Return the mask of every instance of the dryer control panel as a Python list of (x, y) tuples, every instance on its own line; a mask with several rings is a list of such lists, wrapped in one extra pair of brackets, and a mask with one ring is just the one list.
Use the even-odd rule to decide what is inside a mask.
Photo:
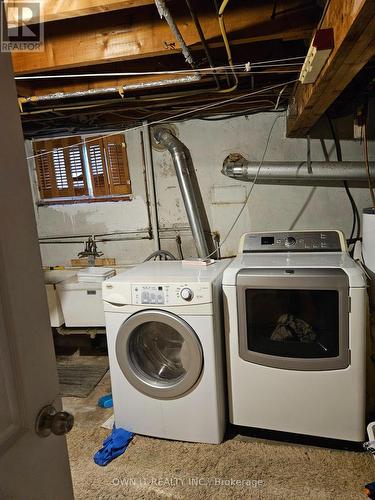
[(211, 286), (207, 284), (187, 283), (174, 284), (132, 284), (132, 303), (136, 305), (148, 305), (153, 306), (168, 305), (172, 306), (175, 305), (200, 304), (212, 302), (212, 293)]
[(296, 231), (247, 233), (243, 235), (240, 242), (239, 253), (280, 252), (343, 252), (347, 251), (345, 237), (341, 231), (335, 231), (330, 230), (326, 231)]

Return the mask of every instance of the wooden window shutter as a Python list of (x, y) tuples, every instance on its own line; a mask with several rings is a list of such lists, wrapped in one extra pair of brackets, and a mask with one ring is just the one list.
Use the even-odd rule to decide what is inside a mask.
[(103, 144), (102, 140), (100, 138), (96, 139), (88, 139), (86, 143), (87, 154), (89, 163), (93, 189), (94, 196), (104, 196), (109, 194), (109, 186), (107, 173), (105, 156)]
[(55, 182), (54, 175), (53, 171), (51, 167), (51, 158), (49, 158), (50, 154), (46, 148), (45, 141), (38, 141), (38, 143), (34, 143), (33, 147), (35, 156), (36, 154), (35, 161), (36, 171), (38, 183), (40, 198), (45, 199), (51, 198), (55, 196)]
[(110, 194), (116, 195), (127, 194), (131, 193), (131, 185), (130, 180), (127, 154), (126, 149), (125, 138), (123, 134), (118, 134), (103, 138), (103, 141), (106, 154), (108, 173)]
[(88, 193), (87, 184), (84, 170), (83, 161), (81, 141), (81, 137), (70, 137), (68, 138), (47, 140), (43, 141), (38, 141), (34, 143), (34, 152), (38, 155), (35, 159), (39, 187), (41, 198), (70, 197), (78, 195), (84, 195)]
[(71, 178), (72, 187), (74, 196), (80, 196), (88, 194), (88, 190), (87, 183), (84, 166), (83, 153), (83, 145), (79, 143), (81, 143), (81, 137), (72, 137), (67, 140), (69, 147), (64, 150), (66, 159), (70, 167), (69, 170)]

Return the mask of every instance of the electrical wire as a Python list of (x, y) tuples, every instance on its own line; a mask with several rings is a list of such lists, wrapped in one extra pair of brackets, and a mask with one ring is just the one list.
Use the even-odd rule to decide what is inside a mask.
[(321, 27), (323, 22), (331, 0), (326, 0), (326, 1), (321, 17), (317, 27), (317, 29), (318, 31)]
[[(207, 58), (207, 61), (211, 68), (215, 66), (211, 55), (210, 48), (205, 37), (199, 18), (190, 0), (184, 0), (187, 6), (191, 17), (193, 21), (202, 44)], [(214, 70), (212, 75), (215, 81), (217, 90), (221, 89), (220, 80)]]
[[(204, 121), (221, 121), (244, 116), (248, 116), (262, 112), (267, 113), (275, 111), (274, 105), (266, 107), (262, 106), (263, 107), (250, 108), (236, 112), (229, 113), (225, 115), (222, 115), (214, 117), (197, 117), (196, 119)], [(287, 108), (279, 108), (278, 111), (283, 111), (283, 112), (287, 110)]]
[[(202, 111), (224, 105), (250, 96), (259, 94), (276, 88), (283, 87), (287, 84), (292, 84), (298, 80), (292, 80), (290, 81), (277, 84), (245, 94), (214, 102), (200, 107), (196, 107), (187, 111), (182, 112), (172, 116), (158, 120), (149, 123), (150, 126), (169, 121), (196, 113), (198, 111)], [(110, 137), (119, 133), (123, 133), (137, 130), (143, 127), (141, 126), (138, 126), (122, 130), (117, 130), (102, 136), (96, 136), (95, 138), (73, 144), (75, 145), (62, 146), (62, 150), (72, 147), (76, 147), (79, 145), (100, 139)], [(26, 159), (29, 160), (48, 154), (49, 153), (37, 153), (39, 154), (27, 156)]]
[(285, 58), (269, 60), (257, 62), (255, 62), (251, 64), (252, 66), (262, 64), (274, 62), (281, 62), (285, 61), (301, 59), (305, 59), (306, 57), (306, 55), (302, 56), (296, 56)]
[(277, 111), (280, 101), (282, 95), (285, 90), (286, 90), (287, 86), (286, 84), (280, 91), (276, 102), (274, 110)]
[[(349, 239), (348, 240), (348, 244), (354, 243), (360, 239), (361, 227), (361, 222), (359, 213), (358, 208), (352, 195), (348, 184), (346, 180), (343, 181), (344, 188), (350, 202), (351, 207), (353, 216), (352, 227)], [(337, 136), (332, 119), (327, 115), (328, 120), (331, 131), (332, 137), (334, 141), (336, 151), (337, 161), (342, 162), (342, 152), (340, 142)], [(356, 238), (353, 240), (356, 227), (357, 227)]]
[[(192, 70), (176, 70), (176, 71), (137, 73), (128, 73), (124, 72), (108, 73), (61, 74), (53, 75), (31, 75), (13, 78), (16, 80), (40, 80), (63, 79), (86, 78), (94, 77), (95, 78), (109, 78), (147, 76), (170, 75), (185, 75), (187, 76), (192, 73)], [(194, 71), (194, 73), (200, 73), (204, 76), (210, 76), (216, 74), (226, 74), (229, 69), (234, 74), (242, 75), (251, 74), (253, 69), (268, 68), (274, 68), (279, 69), (292, 66), (302, 66), (302, 63), (296, 62), (294, 63), (272, 64), (267, 64), (251, 65), (251, 70), (249, 71), (242, 67), (221, 66), (216, 68), (208, 69), (198, 69)]]
[[(236, 103), (232, 103), (232, 106), (242, 106), (241, 110), (235, 111), (228, 111), (225, 115), (223, 111), (213, 111), (211, 115), (213, 117), (194, 116), (194, 119), (209, 121), (218, 121), (226, 119), (231, 119), (236, 117), (247, 116), (262, 112), (270, 112), (275, 106), (274, 102), (270, 99), (262, 99), (260, 100), (252, 100), (248, 102), (244, 101)], [(151, 112), (151, 110), (147, 108), (138, 108), (134, 108), (106, 110), (99, 113), (91, 111), (91, 114), (95, 114), (95, 118), (97, 119), (104, 114), (109, 114), (121, 118), (122, 120), (137, 121), (148, 119), (156, 115), (171, 115), (171, 110), (158, 110)], [(56, 122), (57, 116), (43, 118), (42, 123), (45, 124), (52, 121)], [(64, 115), (64, 119), (81, 115), (77, 112)], [(149, 114), (138, 116), (130, 115), (131, 112), (138, 113), (143, 111)], [(188, 109), (187, 107), (174, 106), (173, 110), (183, 110)], [(252, 105), (252, 106), (245, 109), (242, 107), (247, 104)], [(285, 111), (284, 107), (278, 109), (279, 111)], [(41, 123), (40, 119), (34, 121)]]
[(371, 174), (370, 170), (368, 154), (368, 140), (367, 121), (364, 122), (363, 129), (364, 135), (363, 135), (364, 157), (365, 164), (368, 182), (368, 185), (372, 202), (372, 208), (375, 213), (375, 199), (374, 190), (372, 186)]
[(275, 118), (268, 134), (264, 151), (257, 169), (257, 171), (244, 203), (235, 219), (225, 237), (220, 244), (215, 248), (216, 249), (204, 258), (209, 258), (220, 250), (225, 243), (232, 232), (237, 223), (246, 207), (250, 199), (251, 195), (256, 183), (268, 149), (273, 130), (277, 121), (280, 117), (284, 116), (284, 112), (283, 114), (278, 114)]
[[(87, 115), (94, 114), (96, 118), (102, 114), (108, 113), (112, 114), (118, 112), (117, 115), (121, 117), (120, 112), (135, 113), (143, 112), (148, 114), (139, 116), (132, 116), (123, 114), (122, 118), (126, 118), (130, 120), (149, 119), (154, 116), (160, 114), (166, 114), (170, 116), (176, 110), (184, 110), (189, 108), (176, 105), (171, 106), (169, 110), (163, 109), (155, 109), (166, 104), (162, 103), (159, 104), (154, 104), (150, 107), (139, 106), (124, 108), (107, 108), (97, 111), (98, 106), (99, 107), (103, 108), (102, 105), (94, 105), (94, 109), (90, 109), (84, 112)], [(227, 113), (228, 118), (234, 117), (233, 113), (241, 113), (236, 115), (238, 116), (247, 115), (250, 110), (252, 112), (259, 107), (243, 109), (244, 105), (258, 105), (261, 103), (271, 104), (274, 108), (274, 101), (271, 99), (266, 97), (267, 93), (262, 93), (261, 97), (265, 97), (262, 99), (258, 99), (244, 100), (240, 102), (236, 102), (232, 103), (232, 106), (241, 106), (243, 108), (238, 111), (219, 112), (215, 111), (213, 113), (222, 116)], [(22, 113), (22, 116), (26, 116), (44, 113), (54, 113), (52, 117), (48, 116), (42, 118), (42, 123), (44, 124), (51, 121), (56, 121), (58, 118), (54, 112), (54, 108), (44, 109), (44, 110)], [(82, 113), (79, 112), (62, 115), (64, 119), (78, 116)], [(75, 110), (75, 108), (65, 107), (57, 109), (61, 110)], [(35, 121), (41, 123), (41, 120), (31, 120), (24, 122), (27, 124)], [(209, 119), (208, 117), (204, 118), (196, 115), (196, 119)], [(189, 103), (189, 101), (184, 101), (185, 105)], [(285, 100), (289, 99), (286, 95)], [(274, 98), (274, 95), (269, 96)], [(118, 124), (117, 127), (122, 125)]]
[[(229, 70), (233, 71), (238, 70), (238, 74), (245, 72), (247, 63), (239, 63), (241, 64), (224, 65), (213, 67), (199, 68), (195, 70), (186, 69), (180, 70), (151, 71), (149, 72), (124, 72), (90, 73), (77, 73), (44, 75), (25, 75), (13, 77), (16, 80), (38, 80), (79, 78), (102, 77), (115, 77), (150, 76), (170, 75), (183, 74), (189, 74), (198, 72), (207, 74), (221, 72), (225, 73)], [(295, 57), (255, 62), (251, 62), (251, 68), (269, 67), (278, 66), (283, 67), (297, 64), (302, 66), (302, 61), (294, 63), (284, 63), (284, 61), (290, 61), (304, 59), (306, 56), (295, 56)]]

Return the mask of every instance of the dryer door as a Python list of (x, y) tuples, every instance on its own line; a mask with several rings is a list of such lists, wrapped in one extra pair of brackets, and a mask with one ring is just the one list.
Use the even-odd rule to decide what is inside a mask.
[(132, 315), (124, 322), (119, 330), (116, 342), (116, 354), (119, 365), (127, 380), (139, 391), (151, 397), (162, 399), (168, 399), (180, 397), (192, 388), (199, 378), (203, 368), (203, 354), (200, 342), (193, 329), (182, 319), (168, 312), (160, 310), (143, 310)]
[(349, 283), (347, 275), (342, 269), (332, 268), (264, 268), (242, 270), (237, 274), (238, 313), (240, 357), (246, 361), (275, 368), (305, 371), (313, 371), (345, 369), (350, 364), (349, 335)]

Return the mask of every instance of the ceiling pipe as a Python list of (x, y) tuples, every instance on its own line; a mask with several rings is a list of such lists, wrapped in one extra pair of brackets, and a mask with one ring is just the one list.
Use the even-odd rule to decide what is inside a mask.
[(82, 98), (94, 96), (99, 96), (111, 94), (118, 94), (122, 97), (127, 91), (156, 89), (163, 87), (192, 83), (201, 80), (200, 76), (197, 72), (192, 75), (171, 79), (167, 79), (150, 82), (142, 82), (133, 84), (129, 84), (118, 87), (112, 87), (84, 90), (86, 91), (64, 92), (58, 92), (50, 94), (26, 97), (22, 97), (18, 99), (20, 105), (27, 103), (46, 102), (56, 100)]
[[(311, 162), (311, 173), (309, 173), (309, 164), (306, 162), (263, 162), (259, 171), (259, 162), (252, 162), (248, 161), (240, 155), (234, 154), (227, 157), (223, 162), (222, 173), (228, 177), (242, 181), (252, 181), (256, 178), (259, 180), (270, 180), (317, 181), (340, 181), (344, 180), (353, 181), (367, 181), (367, 176), (363, 162), (356, 161), (334, 162), (324, 162), (326, 161)], [(370, 162), (370, 169), (371, 176), (375, 176), (375, 162)]]
[(175, 38), (180, 45), (182, 53), (184, 56), (187, 63), (194, 69), (196, 67), (191, 53), (182, 36), (180, 31), (175, 22), (164, 0), (155, 0), (155, 4), (158, 10), (160, 17), (162, 18), (164, 17), (170, 28)]
[[(193, 177), (195, 173), (192, 164), (191, 156), (187, 147), (166, 128), (160, 127), (156, 127), (153, 132), (155, 140), (166, 148), (171, 155), (174, 165), (185, 208), (199, 258), (204, 258), (211, 254), (206, 237), (207, 228), (209, 231), (207, 216), (202, 205), (197, 198), (200, 196), (200, 191), (194, 188), (194, 181)], [(210, 246), (214, 247), (212, 241)]]
[[(85, 90), (86, 91), (64, 92), (58, 92), (44, 95), (20, 97), (18, 101), (21, 112), (23, 111), (23, 105), (29, 103), (34, 103), (47, 102), (57, 100), (81, 98), (114, 94), (119, 94), (122, 98), (126, 92), (137, 90), (152, 90), (157, 88), (192, 83), (202, 80), (200, 74), (197, 70), (194, 74), (172, 79), (166, 79), (150, 82), (144, 82), (120, 86)], [(187, 63), (194, 69), (196, 68), (192, 55), (181, 34), (168, 8), (163, 0), (155, 0), (156, 6), (161, 17), (165, 18), (173, 34), (180, 45), (183, 54)]]

